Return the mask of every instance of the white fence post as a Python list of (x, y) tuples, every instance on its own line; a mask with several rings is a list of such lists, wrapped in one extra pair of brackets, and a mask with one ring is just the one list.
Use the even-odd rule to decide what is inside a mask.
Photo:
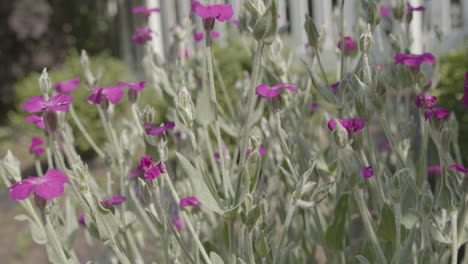
[(280, 17), (278, 21), (278, 26), (281, 27), (287, 24), (288, 21), (286, 20), (288, 19), (287, 14), (286, 1), (284, 0), (278, 0), (278, 14)]
[(463, 31), (465, 33), (467, 33), (468, 31), (468, 0), (461, 0), (462, 15)]
[(168, 54), (171, 43), (171, 36), (170, 31), (172, 27), (176, 24), (176, 12), (175, 1), (169, 0), (159, 0), (160, 2), (160, 6), (161, 12), (159, 13), (161, 18), (162, 32), (158, 36), (158, 37), (163, 39), (164, 45), (164, 52)]
[[(450, 32), (451, 28), (450, 5), (450, 0), (432, 0), (430, 5), (430, 9), (431, 23), (432, 27), (437, 27), (441, 32), (446, 33)], [(413, 14), (419, 13), (417, 12), (413, 12)]]
[(345, 25), (344, 23), (345, 28), (345, 32), (346, 34), (350, 34), (350, 33), (356, 25), (357, 21), (357, 15), (359, 11), (358, 8), (358, 4), (356, 0), (345, 0), (344, 5), (344, 13)]
[(332, 24), (332, 0), (313, 0), (313, 18), (315, 23), (319, 30), (323, 27), (326, 29), (326, 38), (324, 41), (324, 49), (331, 49), (333, 46), (333, 42), (332, 40), (335, 33)]
[(304, 27), (305, 20), (305, 16), (308, 12), (308, 4), (307, 0), (289, 0), (290, 8), (290, 16), (291, 30), (294, 41), (294, 45), (298, 48), (298, 52), (301, 53), (305, 51), (305, 44), (307, 43), (307, 39)]
[[(149, 25), (152, 30), (157, 33), (157, 35), (153, 37), (151, 44), (153, 49), (161, 58), (165, 58), (162, 34), (161, 14), (159, 13), (153, 13), (149, 18)], [(149, 8), (154, 8), (156, 7), (160, 8), (160, 4), (159, 0), (146, 0), (146, 7)]]
[[(411, 47), (410, 46), (411, 53), (416, 54), (422, 54), (423, 52), (423, 42), (422, 37), (423, 39), (422, 28), (422, 20), (423, 12), (428, 12), (426, 11), (415, 11), (411, 13), (413, 17), (410, 26), (413, 41)], [(411, 0), (410, 3), (413, 7), (418, 7), (422, 5), (423, 1), (421, 0)], [(436, 0), (439, 1), (441, 0)]]

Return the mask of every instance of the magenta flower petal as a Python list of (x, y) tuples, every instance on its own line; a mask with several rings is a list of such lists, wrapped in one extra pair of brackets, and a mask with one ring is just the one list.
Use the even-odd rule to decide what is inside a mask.
[(422, 107), (422, 106), (426, 107), (430, 107), (435, 105), (437, 102), (437, 98), (428, 94), (424, 93), (421, 93), (415, 97), (415, 103), (418, 108)]
[[(365, 120), (361, 118), (354, 118), (350, 119), (337, 119), (342, 126), (346, 129), (349, 134), (352, 133), (356, 134), (357, 133), (363, 128), (365, 127)], [(333, 119), (329, 121), (327, 125), (330, 131), (333, 131), (335, 127), (336, 123), (335, 119)]]
[(104, 88), (102, 93), (106, 96), (106, 97), (112, 104), (116, 104), (121, 100), (124, 93), (124, 88), (118, 87), (114, 87), (110, 86)]
[(460, 172), (467, 173), (468, 173), (468, 169), (464, 168), (462, 165), (458, 164), (454, 164), (450, 166), (449, 165), (448, 169), (454, 169)]
[(214, 18), (221, 22), (231, 19), (234, 13), (231, 4), (209, 5), (204, 5), (197, 1), (192, 1), (192, 7), (189, 16), (191, 18), (193, 14), (194, 13), (195, 13), (199, 16), (204, 19), (210, 18)]
[(312, 112), (318, 110), (320, 107), (320, 105), (316, 103), (312, 104), (311, 103), (310, 110)]
[(66, 177), (65, 174), (58, 170), (54, 169), (49, 169), (44, 176), (40, 177), (28, 177), (28, 178), (16, 183), (7, 189), (11, 190), (10, 198), (14, 200), (23, 200), (27, 198), (30, 194), (33, 191), (42, 198), (46, 200), (51, 200), (62, 195), (64, 191), (64, 183), (70, 183)]
[(367, 166), (369, 167), (362, 167), (361, 169), (361, 173), (362, 177), (367, 178), (369, 178), (373, 176), (374, 175), (373, 168), (372, 166)]
[(391, 9), (384, 5), (380, 5), (380, 12), (382, 17), (386, 17), (390, 16), (391, 12)]
[(180, 200), (180, 206), (197, 206), (197, 207), (201, 205), (201, 202), (195, 197), (187, 197)]
[(151, 15), (153, 13), (160, 12), (160, 9), (158, 8), (151, 8), (149, 9), (142, 6), (136, 6), (131, 9), (132, 13), (137, 14), (141, 14), (147, 17)]
[(65, 94), (59, 94), (55, 96), (54, 96), (48, 100), (45, 104), (46, 105), (46, 109), (53, 111), (66, 111), (68, 110), (70, 105), (69, 104), (73, 101), (73, 97), (69, 95)]
[(159, 134), (167, 130), (171, 130), (175, 127), (175, 123), (173, 122), (169, 122), (159, 127), (154, 126), (156, 125), (150, 124), (144, 124), (144, 125), (146, 128), (146, 133), (150, 135), (154, 135)]
[(429, 108), (425, 110), (424, 114), (426, 121), (434, 116), (438, 119), (446, 119), (450, 116), (450, 112), (444, 108), (443, 107), (440, 107), (436, 108)]
[(220, 37), (220, 33), (216, 31), (212, 30), (211, 32), (210, 30), (210, 34), (211, 38), (219, 38)]
[(173, 217), (171, 220), (172, 224), (180, 231), (181, 230), (185, 227), (185, 222), (181, 219), (178, 217)]
[(430, 53), (425, 53), (420, 55), (408, 54), (397, 53), (395, 56), (394, 64), (403, 64), (410, 67), (420, 67), (421, 64), (425, 62), (432, 64), (436, 63), (435, 62), (435, 57)]
[(54, 88), (57, 92), (62, 93), (70, 93), (76, 90), (77, 87), (80, 82), (80, 78), (78, 77), (76, 78), (59, 82), (54, 85)]
[(294, 92), (297, 91), (297, 89), (290, 85), (294, 85), (295, 84), (286, 83), (284, 84), (278, 84), (272, 87), (271, 87), (266, 84), (262, 84), (256, 87), (256, 94), (257, 94), (265, 98), (272, 98), (276, 96), (280, 93), (280, 89), (282, 88), (287, 89)]
[(150, 180), (154, 179), (160, 175), (160, 174), (165, 173), (165, 170), (163, 164), (160, 162), (158, 162), (158, 163), (147, 170), (145, 170), (144, 176), (146, 180)]
[(330, 86), (334, 95), (337, 95), (338, 93), (338, 89), (340, 86), (340, 82), (337, 82), (330, 85)]
[(126, 201), (126, 197), (125, 196), (117, 195), (111, 198), (101, 201), (100, 202), (100, 203), (103, 207), (108, 208), (111, 206), (115, 205), (119, 205)]
[(77, 218), (79, 224), (85, 226), (86, 224), (85, 219), (85, 215), (82, 213), (80, 213)]
[(138, 91), (144, 90), (146, 83), (145, 81), (140, 81), (135, 83), (122, 82), (118, 82), (117, 85), (117, 86), (121, 87), (122, 86), (126, 86), (133, 90)]
[(27, 117), (26, 116), (25, 121), (28, 123), (33, 123), (37, 126), (42, 129), (45, 129), (45, 124), (42, 116), (32, 115)]
[(46, 101), (44, 100), (42, 96), (33, 96), (25, 103), (21, 105), (21, 107), (30, 113), (36, 113), (44, 111), (46, 109), (45, 106)]
[(412, 7), (408, 2), (407, 5), (407, 12), (421, 11), (425, 11), (425, 7), (423, 6), (416, 7)]
[(204, 32), (198, 32), (194, 34), (194, 41), (196, 42), (200, 42), (204, 37)]
[(39, 147), (40, 145), (44, 144), (44, 141), (38, 136), (32, 138), (32, 142), (29, 148), (29, 152), (32, 154), (34, 154), (37, 156), (44, 153), (45, 151), (43, 148)]
[(266, 154), (266, 150), (262, 144), (259, 149), (259, 154), (262, 156)]
[(432, 166), (428, 167), (427, 171), (428, 175), (435, 174), (440, 174), (441, 170), (441, 167), (437, 165)]
[[(351, 37), (347, 36), (345, 38), (344, 36), (345, 50), (346, 51), (352, 51), (356, 48), (356, 44), (354, 40)], [(341, 39), (337, 44), (338, 49), (341, 49)]]
[(100, 88), (92, 92), (87, 98), (87, 102), (90, 104), (99, 104), (102, 102), (103, 94), (102, 96), (103, 90), (104, 89)]
[(152, 31), (153, 30), (149, 29), (136, 28), (136, 33), (132, 35), (132, 41), (133, 41), (138, 44), (142, 45), (151, 40), (152, 40)]
[(464, 94), (461, 100), (462, 103), (467, 107), (468, 107), (468, 70), (465, 74), (465, 79), (464, 90)]
[(151, 168), (151, 166), (153, 163), (154, 162), (152, 156), (143, 156), (142, 158), (141, 156), (139, 167), (138, 165), (138, 170), (142, 170), (145, 171)]

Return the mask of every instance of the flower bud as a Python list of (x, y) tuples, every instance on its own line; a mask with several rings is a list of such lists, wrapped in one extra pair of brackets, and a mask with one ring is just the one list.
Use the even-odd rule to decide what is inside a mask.
[(398, 1), (393, 7), (392, 13), (396, 20), (401, 21), (405, 13), (406, 5), (406, 1), (404, 0), (398, 0)]
[(262, 143), (262, 135), (261, 131), (258, 127), (254, 127), (250, 132), (249, 137), (249, 144), (252, 151), (255, 150), (259, 149)]
[(316, 205), (326, 198), (330, 190), (333, 186), (334, 182), (332, 181), (325, 183), (320, 185), (314, 192), (312, 196), (312, 200), (313, 200)]
[(340, 148), (344, 148), (349, 142), (348, 132), (347, 131), (341, 124), (337, 119), (335, 122), (335, 128), (333, 132), (333, 135), (336, 143)]
[(308, 37), (309, 45), (313, 47), (317, 47), (319, 42), (319, 34), (316, 27), (315, 23), (313, 21), (312, 17), (308, 15), (306, 15), (306, 20), (304, 25), (307, 36)]
[(430, 190), (428, 189), (422, 193), (419, 198), (418, 209), (419, 213), (420, 211), (422, 215), (426, 217), (430, 217), (432, 214), (433, 202), (434, 198)]
[(54, 134), (56, 131), (58, 127), (58, 120), (57, 113), (53, 111), (49, 110), (46, 110), (43, 115), (43, 119), (47, 130), (50, 134)]
[(400, 201), (402, 190), (407, 178), (410, 177), (410, 171), (407, 167), (396, 172), (392, 177), (388, 179), (388, 184), (390, 191), (390, 197), (393, 201), (394, 202), (399, 203)]
[(85, 78), (87, 80), (88, 84), (92, 85), (95, 83), (96, 79), (92, 73), (91, 70), (90, 65), (89, 58), (85, 50), (82, 50), (81, 53), (80, 62), (84, 72)]
[(39, 79), (39, 87), (41, 92), (45, 99), (48, 99), (49, 97), (49, 93), (51, 92), (52, 86), (51, 80), (49, 79), (48, 75), (47, 68), (44, 68), (41, 75)]
[[(253, 34), (255, 39), (258, 41), (264, 41), (265, 44), (272, 44), (273, 40), (276, 35), (277, 27), (277, 12), (278, 14), (276, 0), (271, 0), (267, 8), (260, 18), (256, 21)], [(260, 2), (262, 1), (257, 1)]]
[(190, 94), (186, 88), (184, 87), (179, 93), (177, 97), (174, 99), (176, 106), (177, 112), (183, 123), (188, 126), (191, 127), (195, 118), (195, 108)]
[(103, 111), (107, 111), (109, 107), (110, 103), (108, 99), (105, 97), (103, 97), (101, 101), (100, 106)]
[(271, 105), (274, 112), (276, 113), (280, 112), (283, 104), (281, 94), (278, 94), (278, 95), (272, 98), (271, 99)]
[(444, 123), (444, 125), (440, 133), (440, 134), (439, 138), (442, 149), (445, 152), (449, 152), (451, 139), (451, 133), (448, 127)]
[(153, 123), (154, 121), (154, 114), (155, 116), (154, 108), (152, 106), (148, 105), (147, 104), (143, 110), (143, 113), (141, 115), (141, 119), (144, 124), (149, 123)]
[(161, 137), (157, 146), (158, 150), (159, 156), (160, 161), (163, 162), (167, 161), (168, 157), (168, 149), (167, 145), (168, 141), (167, 138), (166, 133), (162, 133), (164, 134), (161, 134)]
[(380, 22), (381, 18), (380, 9), (375, 2), (376, 1), (369, 1), (368, 6), (367, 12), (368, 18), (368, 23), (373, 30)]
[(367, 32), (362, 34), (360, 38), (360, 44), (361, 52), (365, 53), (367, 54), (371, 49), (373, 45), (373, 37), (371, 31), (371, 27), (369, 23)]
[(128, 89), (128, 93), (127, 93), (129, 101), (133, 104), (135, 104), (137, 102), (138, 98), (138, 91), (132, 89)]

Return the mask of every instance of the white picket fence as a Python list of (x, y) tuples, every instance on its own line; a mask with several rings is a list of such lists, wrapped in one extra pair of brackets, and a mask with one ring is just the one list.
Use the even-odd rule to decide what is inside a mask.
[[(468, 31), (468, 0), (460, 0), (460, 3), (453, 3), (449, 0), (410, 0), (409, 2), (414, 6), (425, 5), (426, 11), (422, 12), (414, 12), (411, 27), (411, 34), (414, 42), (411, 48), (413, 53), (419, 53), (435, 49), (439, 50), (448, 50), (463, 43), (465, 35)], [(338, 21), (339, 15), (339, 6), (342, 0), (278, 0), (279, 25), (289, 25), (290, 32), (298, 49), (303, 49), (307, 39), (303, 27), (306, 14), (311, 14), (318, 27), (324, 27), (329, 37), (325, 45), (331, 49), (334, 45), (330, 36), (336, 36), (338, 30), (333, 21)], [(170, 44), (170, 29), (175, 23), (180, 23), (188, 16), (191, 5), (191, 0), (145, 0), (148, 7), (160, 7), (162, 11), (157, 15), (150, 16), (150, 26), (161, 35), (153, 41), (154, 49), (164, 57)], [(361, 0), (345, 0), (345, 34), (352, 33), (353, 29), (357, 24)], [(236, 19), (242, 5), (245, 0), (212, 0), (211, 3), (229, 3), (233, 5)], [(426, 34), (437, 28), (443, 36), (443, 43), (435, 40), (435, 34)], [(392, 5), (393, 0), (381, 0), (380, 2), (388, 6)]]

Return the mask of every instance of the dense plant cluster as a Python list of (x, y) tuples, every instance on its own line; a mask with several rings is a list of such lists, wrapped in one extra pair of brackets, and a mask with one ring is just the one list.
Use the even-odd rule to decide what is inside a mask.
[[(61, 79), (53, 85), (45, 69), (40, 77), (38, 95), (26, 99), (20, 107), (29, 115), (25, 121), (35, 124), (43, 137), (34, 136), (29, 151), (36, 159), (37, 176), (22, 178), (18, 161), (10, 152), (0, 163), (0, 172), (13, 200), (18, 200), (27, 212), (16, 219), (29, 221), (33, 240), (45, 246), (51, 263), (80, 263), (87, 256), (77, 256), (73, 248), (78, 228), (84, 228), (93, 238), (109, 246), (109, 263), (150, 263), (156, 260), (168, 263), (441, 263), (458, 263), (458, 252), (468, 241), (467, 170), (458, 145), (458, 122), (431, 93), (438, 59), (431, 53), (411, 54), (407, 51), (411, 42), (407, 28), (412, 12), (425, 12), (425, 6), (413, 7), (401, 0), (395, 1), (394, 6), (378, 6), (373, 0), (364, 1), (359, 32), (344, 32), (344, 19), (341, 15), (336, 43), (338, 82), (330, 83), (320, 54), (326, 35), (317, 29), (311, 17), (306, 17), (307, 55), (301, 58), (302, 71), (293, 71), (294, 55), (285, 50), (283, 40), (277, 33), (277, 0), (263, 1), (246, 1), (238, 20), (234, 20), (231, 5), (208, 5), (193, 0), (189, 18), (202, 20), (204, 32), (193, 32), (189, 22), (175, 28), (174, 33), (176, 56), (164, 63), (153, 51), (150, 44), (156, 33), (148, 27), (136, 28), (132, 41), (148, 50), (144, 62), (148, 80), (104, 82), (103, 75), (97, 73), (85, 51), (81, 55), (82, 78)], [(220, 74), (218, 59), (212, 54), (212, 43), (225, 32), (212, 33), (219, 22), (245, 43), (246, 52), (252, 56), (252, 70), (232, 86), (227, 86)], [(96, 141), (73, 106), (80, 99), (98, 114), (104, 140)], [(75, 149), (75, 136), (84, 138), (96, 153), (104, 171), (101, 175), (93, 174)], [(170, 106), (161, 123), (155, 121), (156, 108), (141, 103), (145, 96), (164, 98)], [(146, 18), (165, 11), (158, 8), (133, 7), (132, 12)], [(374, 41), (386, 41), (391, 57), (382, 59)], [(381, 21), (402, 25), (397, 32), (380, 31)], [(457, 103), (468, 108), (468, 82), (460, 90), (465, 94)], [(201, 40), (191, 52), (187, 48), (187, 38), (193, 34), (195, 40)], [(80, 89), (87, 92), (84, 99), (73, 95)], [(152, 83), (156, 89), (145, 95), (147, 83)], [(430, 153), (436, 156), (437, 163), (428, 163)], [(119, 114), (118, 108), (128, 108), (128, 115)], [(42, 155), (47, 160), (46, 168), (39, 162)], [(128, 107), (121, 104), (123, 97), (131, 103)], [(342, 1), (340, 12), (344, 14)]]

